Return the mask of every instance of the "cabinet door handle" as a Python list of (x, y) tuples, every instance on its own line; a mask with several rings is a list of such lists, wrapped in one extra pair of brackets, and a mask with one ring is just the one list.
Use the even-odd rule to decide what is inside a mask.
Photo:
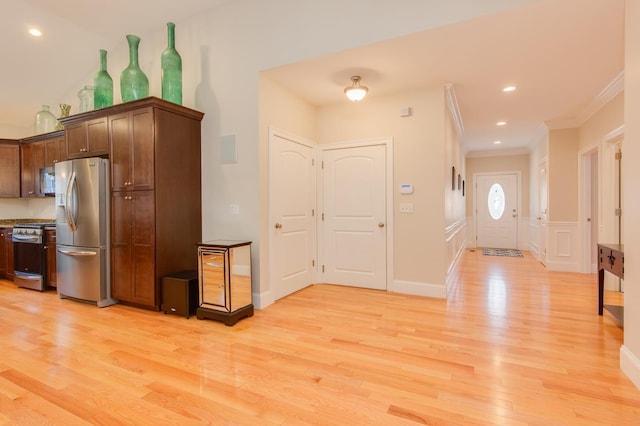
[(275, 229), (280, 229), (282, 228), (282, 224), (278, 223), (275, 224)]

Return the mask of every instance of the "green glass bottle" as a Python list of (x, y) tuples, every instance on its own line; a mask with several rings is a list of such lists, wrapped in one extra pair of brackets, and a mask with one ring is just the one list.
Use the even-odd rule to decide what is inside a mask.
[(161, 69), (162, 73), (161, 77), (162, 85), (162, 99), (181, 105), (182, 103), (182, 63), (181, 58), (175, 47), (175, 24), (171, 22), (167, 22), (168, 34), (168, 46), (163, 52), (161, 56)]
[(120, 85), (122, 101), (126, 102), (147, 97), (149, 96), (149, 87), (148, 78), (140, 68), (138, 62), (138, 47), (140, 42), (140, 38), (134, 35), (128, 35), (126, 36), (129, 46), (129, 51), (130, 61), (128, 67), (123, 70), (120, 77)]
[(93, 98), (94, 108), (97, 109), (113, 105), (113, 81), (107, 71), (107, 50), (100, 50), (100, 55), (101, 67), (94, 77), (94, 85)]

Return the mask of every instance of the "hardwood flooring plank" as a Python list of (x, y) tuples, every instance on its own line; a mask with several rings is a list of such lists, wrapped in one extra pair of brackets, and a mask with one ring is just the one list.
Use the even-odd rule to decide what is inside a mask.
[[(230, 327), (215, 321), (191, 319), (119, 305), (101, 308), (58, 297), (54, 291), (40, 292), (17, 288), (13, 283), (0, 279), (0, 338), (4, 343), (0, 361), (0, 424), (111, 424), (322, 425), (589, 425), (613, 424), (622, 426), (640, 424), (640, 392), (619, 369), (619, 351), (623, 338), (622, 330), (611, 315), (598, 316), (596, 275), (549, 272), (526, 252), (524, 258), (500, 258), (466, 250), (455, 273), (447, 300), (320, 284), (311, 286), (281, 300)], [(617, 292), (606, 292), (605, 299), (624, 302)]]

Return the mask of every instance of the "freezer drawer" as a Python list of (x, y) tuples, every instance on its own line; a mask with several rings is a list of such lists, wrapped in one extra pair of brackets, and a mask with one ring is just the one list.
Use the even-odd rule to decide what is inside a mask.
[(58, 293), (61, 298), (71, 298), (94, 303), (101, 307), (107, 306), (117, 302), (111, 298), (108, 268), (108, 260), (105, 248), (92, 248), (68, 246), (57, 244), (57, 265)]

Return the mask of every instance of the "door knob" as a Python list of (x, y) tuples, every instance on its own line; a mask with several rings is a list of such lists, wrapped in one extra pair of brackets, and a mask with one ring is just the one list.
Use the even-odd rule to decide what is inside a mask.
[(382, 228), (386, 225), (382, 222), (380, 222), (378, 225), (379, 228)]
[(282, 228), (282, 224), (278, 223), (275, 224), (275, 229), (280, 229)]

